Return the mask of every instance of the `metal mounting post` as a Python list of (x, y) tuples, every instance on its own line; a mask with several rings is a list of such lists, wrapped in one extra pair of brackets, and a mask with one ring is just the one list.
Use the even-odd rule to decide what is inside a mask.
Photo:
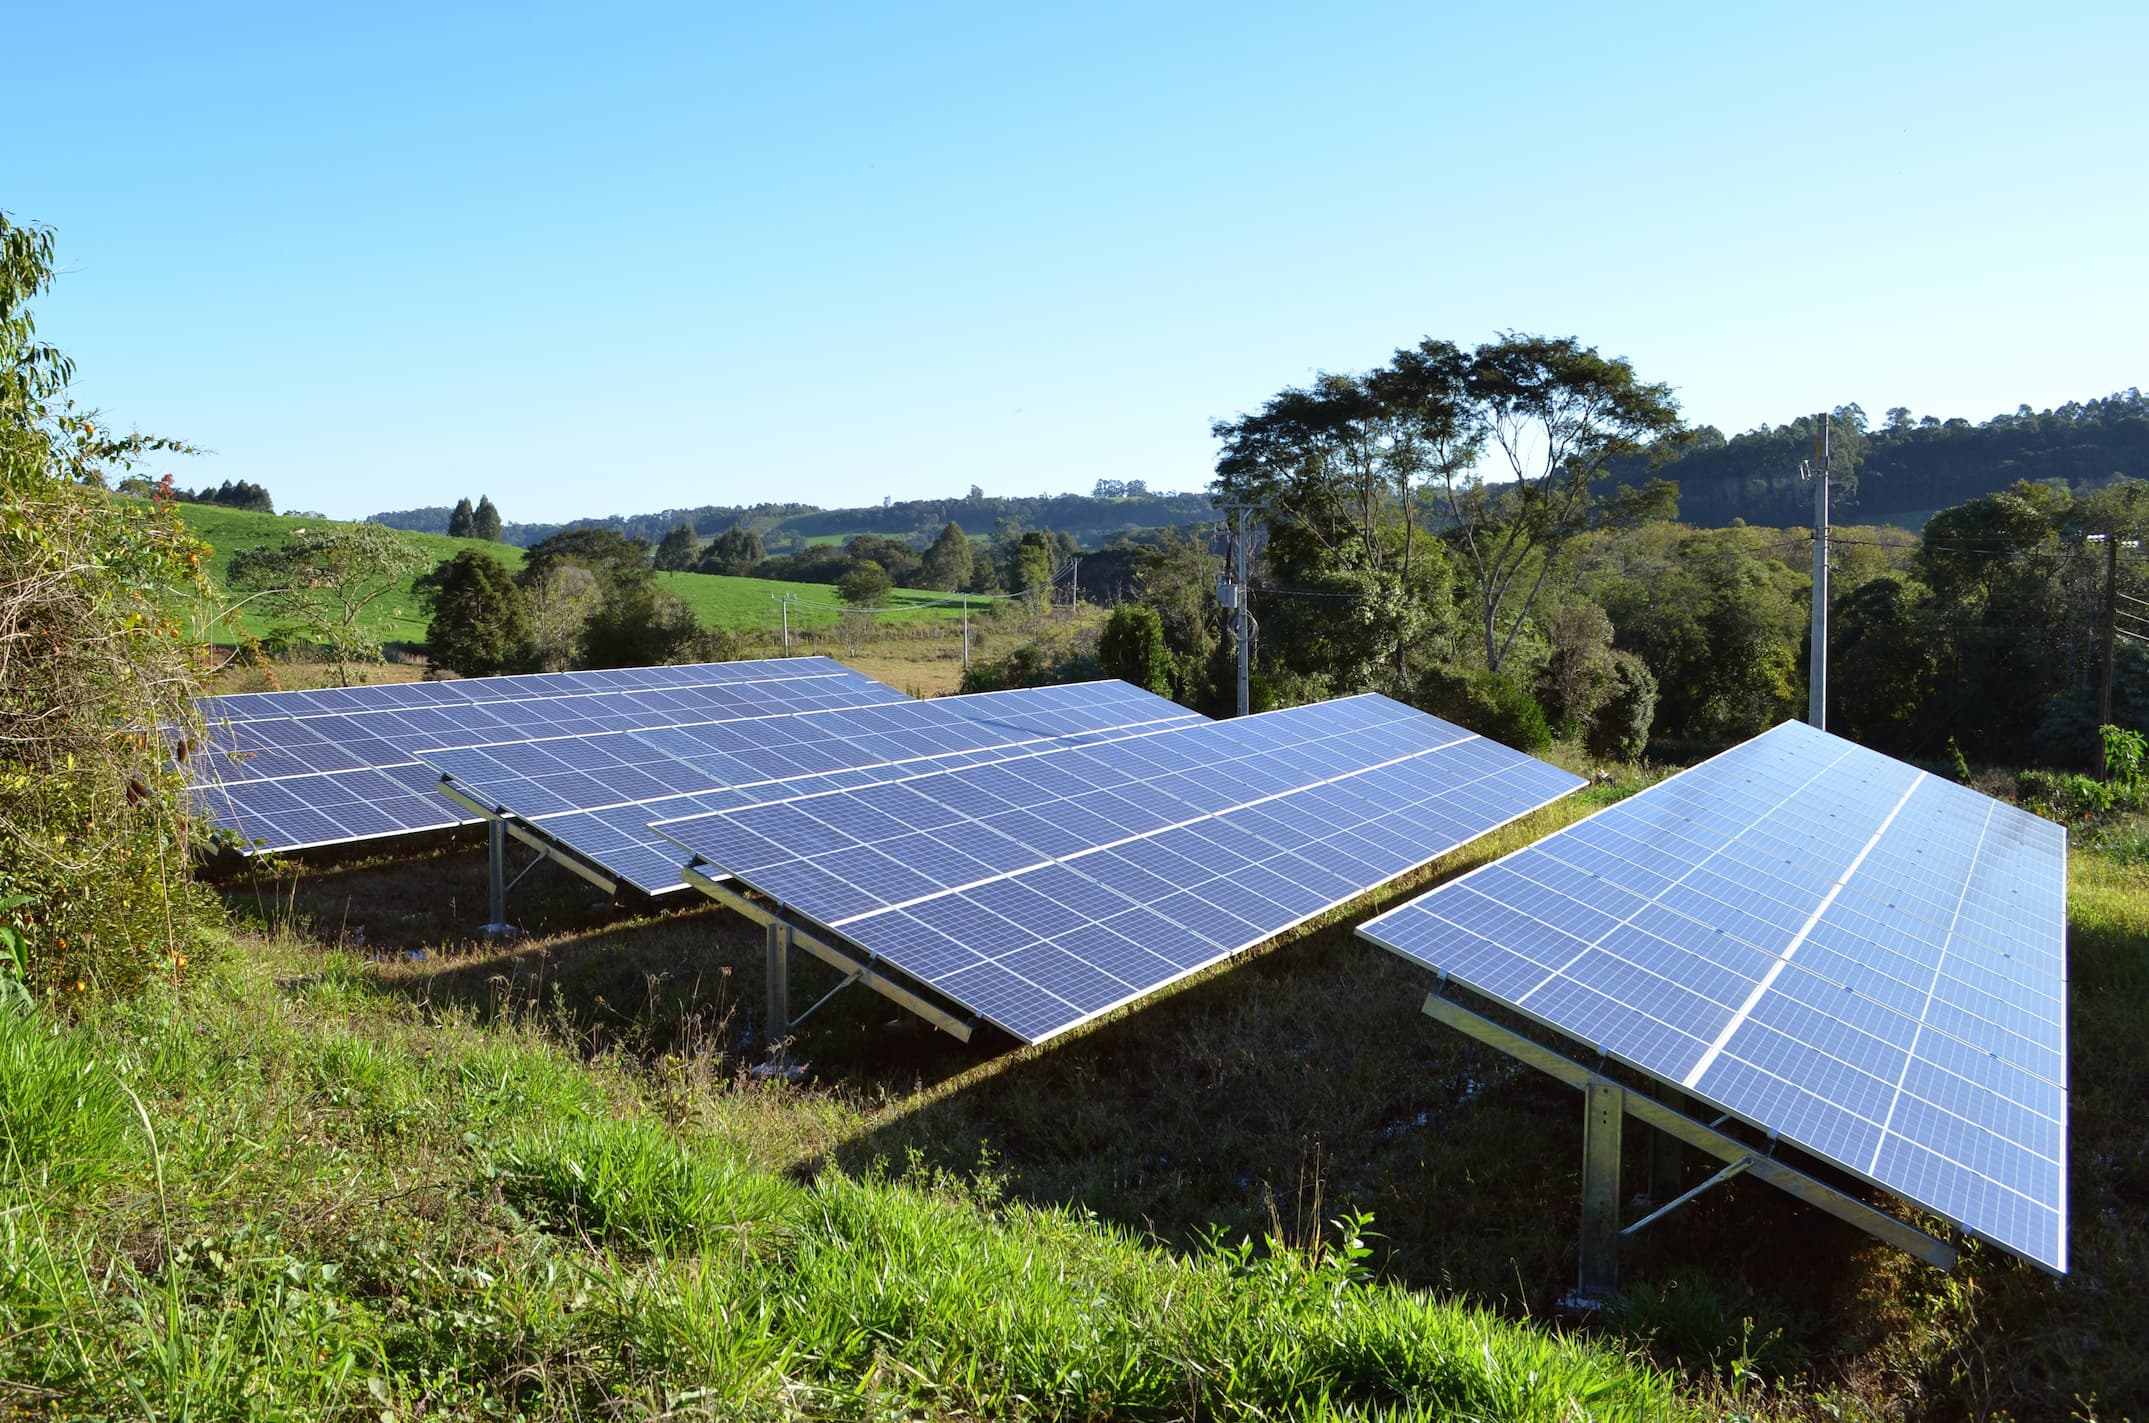
[(1626, 1093), (1623, 1086), (1597, 1077), (1584, 1085), (1584, 1115), (1581, 1222), (1578, 1281), (1571, 1302), (1586, 1308), (1601, 1304), (1617, 1291), (1622, 1135)]
[(790, 1032), (788, 968), (791, 932), (789, 924), (779, 919), (771, 919), (766, 926), (766, 1004), (765, 1037), (772, 1053), (780, 1057)]
[[(1719, 1129), (1724, 1119), (1707, 1125), (1642, 1093), (1629, 1091), (1593, 1069), (1433, 991), (1422, 1006), (1427, 1015), (1585, 1092), (1584, 1190), (1581, 1295), (1586, 1297), (1593, 1279), (1616, 1278), (1618, 1148), (1616, 1130), (1598, 1125), (1608, 1104), (1661, 1133), (1738, 1168), (1719, 1172), (1708, 1182), (1675, 1199), (1636, 1225), (1636, 1230), (1711, 1186), (1739, 1174), (1749, 1174), (1939, 1269), (1951, 1269), (1959, 1255), (1957, 1248), (1773, 1157), (1759, 1154), (1750, 1143)], [(1606, 1178), (1605, 1159), (1611, 1162), (1612, 1231), (1609, 1249), (1599, 1243), (1602, 1224), (1592, 1223), (1594, 1191)]]
[(505, 906), (508, 885), (506, 877), (506, 851), (507, 831), (504, 823), (498, 816), (488, 817), (489, 919), (483, 927), (485, 933), (492, 936), (506, 936), (514, 933), (514, 927), (507, 922)]
[[(1652, 1129), (1650, 1133), (1649, 1181), (1648, 1190), (1651, 1204), (1659, 1205), (1681, 1195), (1684, 1174), (1684, 1148), (1679, 1138), (1665, 1131)], [(1666, 1106), (1674, 1111), (1685, 1110), (1684, 1094), (1668, 1090), (1658, 1094)]]

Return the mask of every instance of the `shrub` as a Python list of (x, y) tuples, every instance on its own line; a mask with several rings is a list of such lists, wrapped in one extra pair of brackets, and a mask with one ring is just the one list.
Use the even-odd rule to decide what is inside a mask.
[(1589, 721), (1585, 743), (1591, 754), (1607, 760), (1630, 761), (1638, 759), (1646, 749), (1655, 714), (1658, 694), (1657, 681), (1645, 663), (1635, 654), (1618, 649), (1611, 654), (1612, 689)]
[(427, 640), (427, 654), (434, 663), (466, 676), (482, 676), (522, 670), (535, 664), (534, 637), (527, 595), (502, 562), (486, 553), (467, 549), (442, 562), (413, 585), (432, 611)]
[(877, 561), (863, 560), (856, 564), (837, 581), (836, 588), (838, 594), (845, 602), (857, 607), (872, 607), (878, 605), (887, 595), (893, 585), (888, 573)]
[(1542, 709), (1528, 691), (1502, 675), (1486, 672), (1466, 673), (1450, 669), (1437, 669), (1422, 680), (1417, 701), (1422, 708), (1466, 728), (1520, 750), (1534, 752), (1548, 747), (1554, 739)]
[(1114, 608), (1100, 635), (1097, 658), (1104, 673), (1165, 697), (1171, 694), (1174, 663), (1166, 643), (1162, 621), (1156, 611), (1141, 604), (1123, 603)]
[(177, 444), (138, 436), (109, 437), (65, 402), (68, 362), (36, 339), (25, 304), (50, 282), (51, 234), (0, 220), (0, 922), (9, 929), (18, 974), (31, 992), (49, 1000), (99, 987), (125, 992), (161, 966), (172, 972), (199, 947), (192, 926), (213, 913), (205, 894), (189, 883), (190, 805), (173, 747), (184, 757), (195, 743), (190, 643), (180, 625), (187, 599), (202, 592), (202, 548), (172, 510), (169, 477), (149, 502), (108, 495), (104, 471)]

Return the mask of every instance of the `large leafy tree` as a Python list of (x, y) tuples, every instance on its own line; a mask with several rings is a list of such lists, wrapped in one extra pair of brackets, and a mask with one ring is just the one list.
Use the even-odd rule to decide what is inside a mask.
[(354, 664), (381, 659), (380, 638), (365, 616), (382, 598), (403, 587), (408, 576), (425, 566), (424, 554), (394, 531), (375, 523), (297, 529), (280, 545), (241, 550), (233, 556), (226, 576), (229, 587), (278, 622), (278, 636), (316, 644), (327, 651), (342, 685), (349, 685)]
[(427, 648), (432, 662), (466, 676), (482, 676), (524, 670), (534, 659), (534, 636), (527, 595), (500, 560), (478, 550), (464, 549), (417, 580), (415, 589), (431, 611)]
[(472, 515), (472, 536), (479, 539), (494, 542), (502, 541), (504, 529), (500, 514), (488, 496), (482, 495)]
[(939, 591), (958, 591), (966, 588), (971, 580), (973, 568), (973, 553), (969, 541), (958, 523), (950, 521), (942, 530), (925, 554), (919, 578), (920, 586)]
[(1155, 610), (1137, 603), (1123, 603), (1114, 608), (1100, 634), (1097, 657), (1104, 674), (1168, 697), (1172, 690), (1173, 659), (1166, 642), (1162, 620)]
[(534, 586), (560, 565), (576, 565), (588, 570), (602, 582), (618, 585), (647, 579), (651, 568), (651, 547), (645, 540), (628, 538), (609, 528), (572, 528), (548, 537), (529, 549), (517, 578), (527, 586)]
[(728, 575), (750, 575), (767, 557), (759, 534), (734, 522), (725, 532), (711, 541), (700, 562), (699, 572)]
[(700, 555), (700, 541), (691, 521), (684, 521), (667, 533), (655, 551), (653, 562), (655, 569), (662, 571), (692, 571), (697, 565)]
[(1562, 545), (1594, 523), (1591, 487), (1611, 460), (1632, 455), (1679, 428), (1678, 408), (1667, 385), (1643, 382), (1624, 359), (1607, 358), (1574, 339), (1510, 334), (1475, 349), (1463, 382), (1471, 419), (1482, 424), (1488, 458), (1466, 468), (1450, 464), (1440, 475), (1445, 503), (1468, 572), (1486, 666), (1496, 672), (1514, 648)]
[(466, 539), (475, 537), (474, 511), (471, 502), (466, 496), (459, 499), (450, 514), (446, 532), (449, 537)]

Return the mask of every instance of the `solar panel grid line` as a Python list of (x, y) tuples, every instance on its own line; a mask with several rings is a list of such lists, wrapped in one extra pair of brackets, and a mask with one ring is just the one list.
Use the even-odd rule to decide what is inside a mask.
[[(1501, 747), (1468, 775), (1408, 782), (1429, 726), (1442, 728), (1441, 749), (1486, 744), (1434, 719), (1370, 696), (1146, 740), (1138, 764), (1113, 766), (1074, 756), (1026, 759), (1021, 778), (936, 778), (933, 802), (912, 794), (909, 824), (945, 802), (948, 844), (894, 821), (841, 814), (846, 832), (865, 835), (837, 866), (874, 886), (869, 892), (734, 822), (712, 839), (707, 823), (658, 826), (709, 861), (780, 901), (810, 904), (811, 916), (869, 955), (886, 953), (897, 968), (918, 968), (921, 944), (932, 946), (925, 982), (1033, 1042), (1121, 1005), (1127, 995), (1108, 990), (1115, 968), (1134, 996), (1274, 935), (1577, 787), (1579, 780)], [(1243, 800), (1271, 805), (1288, 792), (1325, 796), (1323, 816), (1290, 814), (1320, 831), (1272, 829), (1264, 841), (1263, 809), (1178, 800), (1178, 814), (1158, 814), (1157, 784), (1191, 797), (1196, 784), (1172, 777), (1190, 767), (1244, 788)], [(1049, 922), (1043, 932), (1012, 937), (987, 960), (917, 919), (970, 922), (1009, 896)], [(1412, 814), (1455, 781), (1506, 782), (1504, 806), (1494, 818), (1466, 810), (1395, 821), (1374, 838), (1356, 835), (1385, 817)], [(906, 870), (879, 851), (917, 861), (929, 840), (942, 854), (983, 856), (985, 865), (945, 873), (900, 892)], [(1091, 840), (1036, 854), (992, 829), (999, 820), (1033, 842), (1055, 827), (1032, 810), (1062, 821), (1086, 818)], [(1065, 764), (1082, 768), (1074, 784), (1113, 790), (1083, 811), (1049, 771)], [(1324, 768), (1278, 780), (1275, 755), (1296, 756), (1310, 744), (1326, 748), (1293, 763)], [(1393, 777), (1368, 798), (1344, 787), (1371, 774)], [(1385, 742), (1384, 772), (1366, 772), (1367, 745)], [(1342, 723), (1315, 736), (1294, 719)], [(1031, 791), (1027, 810), (991, 791), (1023, 799), (1018, 780)], [(803, 813), (787, 804), (763, 813), (787, 819)], [(932, 970), (952, 966), (949, 982), (933, 982)], [(782, 835), (814, 833), (793, 819)], [(1204, 744), (1203, 756), (1188, 755), (1189, 736)], [(1535, 768), (1535, 780), (1515, 775), (1517, 764)], [(1032, 885), (1053, 889), (1044, 899), (1029, 896)], [(1436, 844), (1426, 826), (1445, 830)]]
[[(1688, 920), (1698, 926), (1710, 926), (1722, 931), (1721, 917), (1702, 912), (1684, 915)], [(1555, 845), (1548, 844), (1540, 847), (1544, 852), (1543, 858), (1559, 863), (1559, 848)], [(2008, 1031), (2017, 1037), (2021, 1034), (2009, 1028), (1996, 1017), (1989, 1016), (1985, 1018), (1995, 1031)], [(1770, 952), (1761, 938), (1748, 935), (1745, 941), (1752, 944), (1760, 952)], [(1708, 902), (1731, 908), (1735, 902), (1727, 900), (1712, 900)], [(1512, 872), (1519, 875), (1527, 875), (1532, 871), (1517, 867)], [(1563, 966), (1547, 965), (1548, 971), (1555, 973), (1561, 971)], [(1660, 902), (1652, 902), (1644, 911), (1661, 907)], [(1585, 946), (1577, 949), (1577, 955), (1587, 951)]]
[(1757, 1003), (1789, 963), (1848, 882), (1885, 834), (1925, 777), (1920, 773), (1903, 791), (1889, 812), (1849, 864), (1828, 888), (1822, 899), (1793, 937), (1776, 956), (1776, 960), (1688, 1074), (1683, 1084), (1690, 1089), (1712, 1067), (1732, 1037), (1748, 1019)]
[(648, 829), (648, 821), (671, 809), (714, 810), (715, 801), (752, 794), (753, 788), (836, 782), (853, 786), (914, 774), (916, 766), (891, 767), (878, 762), (886, 747), (920, 726), (939, 728), (945, 735), (929, 744), (968, 747), (920, 759), (952, 764), (1017, 759), (1042, 749), (1087, 744), (1206, 720), (1125, 683), (1103, 682), (801, 713), (781, 718), (669, 728), (664, 731), (717, 735), (745, 755), (754, 743), (797, 744), (810, 741), (830, 749), (819, 764), (841, 768), (798, 776), (766, 773), (785, 764), (765, 755), (735, 763), (746, 783), (730, 786), (697, 770), (677, 783), (693, 788), (621, 802), (607, 792), (624, 773), (597, 766), (608, 758), (595, 743), (616, 748), (630, 741), (648, 746), (647, 770), (662, 762), (684, 771), (706, 763), (676, 757), (653, 737), (636, 735), (587, 738), (593, 748), (570, 759), (592, 765), (591, 776), (574, 778), (587, 791), (578, 799), (563, 794), (559, 777), (532, 776), (529, 765), (502, 766), (498, 755), (522, 759), (551, 755), (544, 746), (520, 743), (504, 748), (454, 748), (422, 754), (458, 786), (485, 799), (612, 876), (654, 895), (685, 888), (677, 845)]
[[(1825, 898), (1820, 881), (1736, 852), (1756, 876), (1743, 887), (1693, 880), (1723, 899), (1689, 896), (1674, 917), (1634, 921), (1665, 940), (1604, 938), (1591, 957), (1558, 950), (1543, 926), (1521, 930), (1491, 907), (1471, 905), (1468, 875), (1363, 927), (1364, 935), (1496, 996), (1539, 1022), (1675, 1084), (1694, 1076), (1692, 1095), (1832, 1159), (1883, 1188), (1900, 1192), (1922, 1180), (1946, 1181), (1946, 1193), (1912, 1199), (2054, 1270), (2065, 1271), (2064, 834), (2027, 814), (1806, 728), (1788, 725), (1602, 813), (1485, 868), (1555, 880), (1552, 891), (1635, 906), (1607, 889), (1671, 900), (1707, 847), (1676, 839), (1676, 824), (1700, 797), (1757, 810), (1754, 788), (1787, 786), (1782, 770), (1823, 758), (1803, 827), (1824, 832), (1819, 843), (1865, 850), (1865, 860), (1827, 877), (1836, 897), (1813, 915), (1793, 957), (1772, 946), (1773, 992), (1754, 994), (1742, 1025), (1719, 1024), (1632, 974), (1660, 968), (1685, 980), (1739, 969), (1710, 992), (1721, 1005), (1724, 983), (1755, 983), (1756, 945), (1741, 943), (1725, 926), (1767, 943), (1769, 912), (1740, 931), (1733, 910), (1762, 911), (1748, 888), (1792, 902)], [(1697, 1024), (1710, 1025), (1716, 1063), (1698, 1076)], [(1571, 904), (1546, 917), (1583, 920)], [(1590, 984), (1629, 998), (1616, 1003)]]
[[(1211, 941), (1215, 946), (1215, 952), (1188, 963), (1172, 965), (1164, 977), (1133, 982), (1118, 977), (1086, 958), (1077, 960), (1100, 975), (1112, 978), (1126, 986), (1128, 992), (1101, 1005), (1083, 1010), (1052, 1029), (1050, 1035), (1055, 1035), (1075, 1028), (1116, 1011), (1141, 998), (1156, 993), (1221, 961), (1276, 937), (1318, 917), (1364, 893), (1366, 889), (1352, 887), (1336, 897), (1321, 900), (1279, 924), (1258, 927), (1248, 926), (1250, 936), (1242, 939), (1225, 941)], [(1168, 923), (1179, 924), (1173, 913), (1160, 908), (1148, 907), (1135, 900), (1122, 897), (1123, 903), (1129, 908), (1121, 910), (1121, 915), (1138, 912), (1153, 913), (1158, 919)], [(837, 927), (835, 932), (877, 961), (882, 956), (872, 947)], [(1506, 821), (1490, 826), (1483, 833), (1488, 833), (1541, 807), (1542, 802), (1518, 811)], [(1120, 946), (1130, 946), (1138, 953), (1147, 952), (1131, 938), (1119, 938)], [(1007, 928), (1017, 928), (1015, 921), (996, 915)], [(1439, 853), (1448, 853), (1468, 840), (1458, 840)], [(1042, 864), (1018, 873), (1028, 873), (1050, 867)], [(991, 962), (979, 955), (979, 962), (970, 967), (978, 967)], [(1011, 972), (1011, 976), (1029, 982), (1021, 972)], [(985, 1016), (993, 1017), (990, 1003), (984, 1006)], [(1053, 990), (1042, 984), (1032, 984), (1050, 994)], [(971, 932), (982, 932), (973, 924)], [(1101, 888), (1111, 888), (1093, 880)], [(1041, 1037), (1031, 1041), (1043, 1041)], [(1004, 880), (1014, 877), (1000, 877)]]
[[(1212, 811), (1150, 830), (1091, 846), (1064, 858), (1047, 858), (1016, 870), (990, 875), (968, 884), (950, 886), (935, 893), (870, 911), (877, 913), (906, 909), (939, 895), (966, 893), (998, 880), (1008, 879), (1052, 863), (1066, 863), (1086, 856), (1110, 851), (1131, 843), (1217, 819), (1222, 815), (1223, 811)], [(1348, 776), (1377, 771), (1413, 758), (1400, 757), (1315, 784), (1331, 784)], [(1296, 792), (1279, 791), (1231, 809), (1249, 809), (1283, 799)], [(859, 915), (830, 924), (833, 929), (868, 915)], [(1459, 744), (1460, 740), (1442, 745)]]
[[(587, 729), (550, 722), (544, 734), (531, 735), (532, 726), (487, 717), (488, 724), (415, 726), (406, 721), (382, 721), (379, 713), (338, 712), (296, 719), (281, 734), (297, 738), (291, 746), (271, 743), (239, 753), (250, 759), (280, 755), (325, 755), (362, 764), (381, 764), (385, 755), (407, 760), (411, 743), (436, 749), (570, 739), (588, 733)], [(615, 718), (632, 716), (647, 723), (643, 730), (670, 724), (700, 725), (723, 719), (717, 712), (752, 704), (751, 694), (668, 713), (642, 703), (642, 693), (629, 691), (586, 694), (609, 699), (605, 715)], [(856, 688), (852, 678), (829, 677), (830, 689), (817, 695), (815, 700), (879, 699), (880, 693)], [(330, 765), (264, 774), (243, 774), (241, 779), (276, 779), (336, 773), (352, 765)], [(734, 682), (722, 685), (727, 692), (751, 687), (758, 684)], [(788, 678), (767, 685), (798, 685), (810, 679)], [(833, 690), (838, 682), (850, 687), (849, 693)], [(767, 715), (796, 713), (797, 707)], [(891, 689), (884, 689), (888, 697), (902, 696)], [(493, 703), (495, 707), (521, 704)]]

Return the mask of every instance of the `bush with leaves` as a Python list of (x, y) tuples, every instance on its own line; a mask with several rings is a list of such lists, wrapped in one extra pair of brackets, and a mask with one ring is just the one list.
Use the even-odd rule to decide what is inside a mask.
[(1526, 689), (1505, 676), (1480, 670), (1472, 674), (1453, 669), (1436, 669), (1421, 681), (1416, 704), (1433, 714), (1516, 749), (1533, 753), (1551, 745), (1553, 737), (1542, 708)]
[(296, 528), (280, 546), (260, 546), (235, 553), (227, 570), (227, 585), (278, 621), (277, 638), (316, 645), (326, 652), (344, 686), (351, 682), (355, 664), (379, 661), (383, 653), (379, 635), (367, 624), (366, 613), (377, 601), (404, 586), (405, 579), (424, 566), (424, 554), (397, 532), (375, 523)]
[(1138, 603), (1123, 603), (1114, 608), (1099, 636), (1097, 659), (1105, 674), (1166, 697), (1171, 694), (1175, 662), (1165, 640), (1163, 623), (1156, 611)]
[(889, 573), (875, 560), (861, 560), (837, 581), (836, 592), (845, 602), (857, 607), (876, 607), (885, 599), (893, 586)]
[(105, 474), (175, 442), (105, 435), (65, 399), (71, 364), (37, 337), (27, 306), (51, 279), (53, 246), (49, 230), (16, 226), (0, 215), (0, 911), (9, 980), (35, 999), (64, 1003), (95, 989), (126, 992), (152, 974), (175, 974), (201, 952), (198, 930), (216, 911), (187, 875), (192, 847), (188, 792), (172, 750), (197, 745), (190, 639), (180, 625), (186, 601), (204, 593), (203, 549), (163, 495), (147, 502), (108, 494)]
[(1591, 754), (1606, 760), (1627, 761), (1639, 760), (1646, 750), (1654, 720), (1658, 694), (1657, 681), (1642, 658), (1619, 649), (1610, 654), (1610, 690), (1594, 712), (1587, 726), (1585, 745)]
[(464, 549), (416, 581), (415, 589), (431, 610), (426, 652), (434, 664), (467, 676), (485, 676), (527, 670), (535, 665), (535, 642), (527, 596), (501, 561), (480, 550)]

